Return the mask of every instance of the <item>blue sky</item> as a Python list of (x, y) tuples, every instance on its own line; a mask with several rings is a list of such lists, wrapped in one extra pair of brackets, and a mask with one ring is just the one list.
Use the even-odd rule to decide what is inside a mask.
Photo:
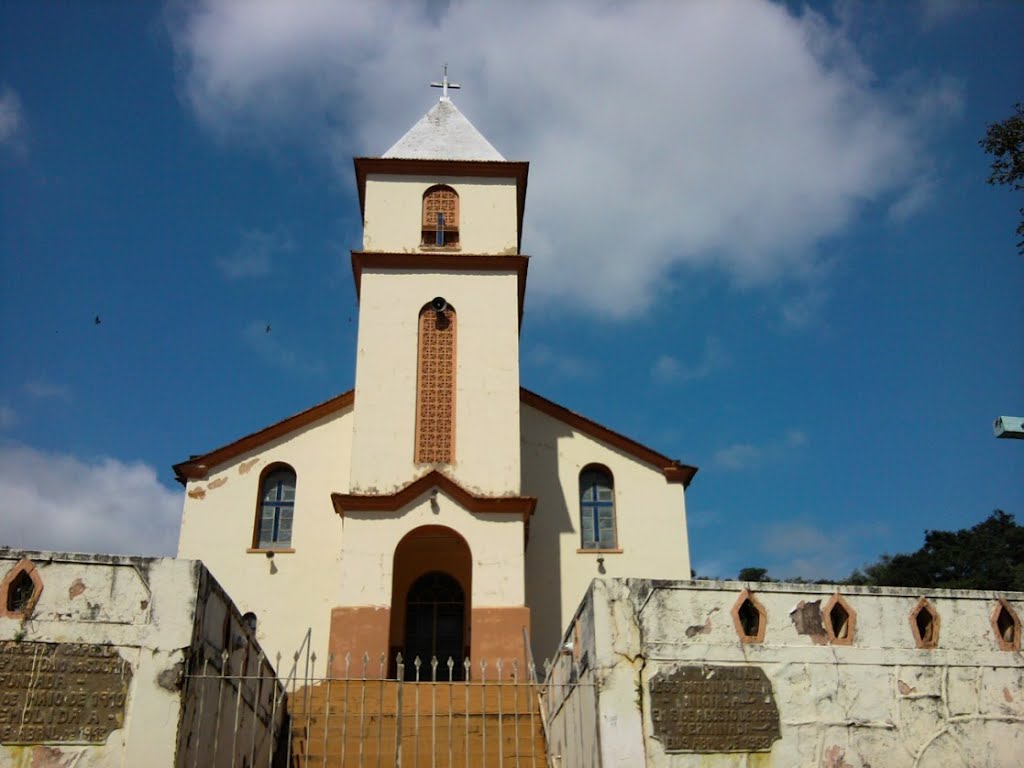
[(925, 529), (973, 526), (997, 507), (1022, 517), (1024, 445), (992, 437), (993, 417), (1024, 414), (1024, 262), (1014, 247), (1019, 198), (985, 184), (989, 161), (976, 144), (987, 123), (1006, 117), (1024, 96), (1024, 5), (951, 2), (787, 5), (758, 2), (589, 4), (446, 4), (232, 3), (210, 0), (192, 3), (6, 3), (0, 9), (0, 309), (5, 366), (0, 374), (0, 543), (24, 547), (173, 553), (182, 496), (169, 467), (352, 387), (357, 313), (347, 254), (361, 237), (351, 157), (383, 153), (438, 97), (427, 85), (448, 61), (458, 106), (506, 157), (531, 161), (523, 249), (532, 259), (521, 344), (523, 385), (701, 469), (687, 495), (692, 557), (700, 575), (731, 577), (743, 566), (764, 565), (774, 576), (840, 577), (882, 553), (917, 549)]

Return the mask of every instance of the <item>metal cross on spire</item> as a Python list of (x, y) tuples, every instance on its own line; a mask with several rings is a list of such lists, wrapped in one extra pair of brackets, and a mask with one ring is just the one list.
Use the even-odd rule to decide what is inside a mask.
[(459, 89), (462, 87), (458, 84), (449, 82), (447, 72), (447, 63), (445, 63), (443, 73), (444, 71), (442, 82), (432, 82), (429, 86), (443, 89), (442, 94), (442, 100), (448, 100), (448, 89)]

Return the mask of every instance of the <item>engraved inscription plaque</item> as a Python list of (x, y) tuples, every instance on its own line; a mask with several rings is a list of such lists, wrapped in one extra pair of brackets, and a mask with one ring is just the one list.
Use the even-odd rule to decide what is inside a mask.
[(756, 667), (702, 666), (683, 666), (668, 672), (658, 672), (649, 681), (653, 734), (668, 752), (696, 752), (703, 753), (769, 751), (775, 740), (781, 738), (779, 716), (771, 685), (763, 669)]
[(132, 675), (131, 667), (110, 646), (72, 643), (0, 642), (0, 744), (36, 744), (48, 742), (102, 744), (110, 733), (123, 725), (126, 699)]

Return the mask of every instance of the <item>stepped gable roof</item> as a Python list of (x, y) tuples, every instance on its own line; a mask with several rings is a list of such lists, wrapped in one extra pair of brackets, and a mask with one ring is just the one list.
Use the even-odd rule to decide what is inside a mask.
[(384, 159), (499, 161), (506, 160), (453, 104), (449, 98), (443, 96), (438, 103), (389, 149), (382, 155)]
[[(326, 401), (226, 445), (173, 466), (177, 480), (184, 485), (189, 480), (201, 480), (206, 478), (210, 469), (336, 412), (351, 407), (355, 401), (355, 390), (349, 390)], [(526, 389), (520, 388), (520, 403), (534, 408), (661, 471), (669, 483), (681, 483), (687, 488), (699, 469), (683, 464)], [(432, 482), (438, 481), (431, 473)]]

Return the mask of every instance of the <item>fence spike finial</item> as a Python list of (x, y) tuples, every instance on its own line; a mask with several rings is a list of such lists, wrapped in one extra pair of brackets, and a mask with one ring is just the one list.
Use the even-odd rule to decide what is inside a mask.
[(432, 678), (433, 682), (436, 682), (436, 672), (438, 665), (438, 661), (436, 656), (432, 656), (430, 664), (432, 673)]

